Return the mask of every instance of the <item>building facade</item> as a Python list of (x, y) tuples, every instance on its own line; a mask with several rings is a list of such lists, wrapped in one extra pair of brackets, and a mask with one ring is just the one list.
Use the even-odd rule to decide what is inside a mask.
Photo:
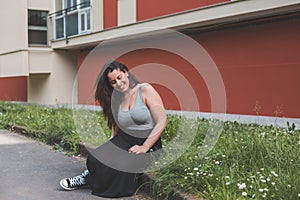
[(101, 66), (107, 61), (116, 59), (126, 64), (141, 81), (151, 82), (161, 94), (167, 109), (172, 110), (198, 111), (208, 113), (224, 113), (253, 116), (265, 116), (295, 118), (300, 118), (300, 93), (299, 89), (300, 85), (300, 0), (275, 1), (271, 0), (205, 0), (201, 1), (191, 0), (51, 0), (44, 1), (34, 0), (22, 1), (12, 0), (0, 7), (2, 17), (0, 21), (2, 27), (8, 27), (1, 32), (0, 61), (0, 100), (14, 100), (45, 104), (63, 104), (67, 103), (94, 104), (93, 87)]

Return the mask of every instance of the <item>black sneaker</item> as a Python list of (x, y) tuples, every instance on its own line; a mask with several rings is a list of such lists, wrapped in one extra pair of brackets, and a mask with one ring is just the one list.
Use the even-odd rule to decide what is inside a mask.
[(81, 188), (85, 186), (87, 186), (86, 180), (85, 179), (89, 172), (88, 170), (83, 170), (85, 171), (81, 174), (80, 175), (69, 178), (62, 179), (60, 182), (61, 187), (66, 190), (73, 190)]

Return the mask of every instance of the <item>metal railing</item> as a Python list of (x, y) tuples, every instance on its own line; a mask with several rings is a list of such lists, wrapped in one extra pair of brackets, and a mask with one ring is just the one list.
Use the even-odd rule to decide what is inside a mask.
[(77, 4), (73, 6), (69, 7), (63, 9), (49, 14), (48, 16), (51, 17), (60, 15), (65, 14), (66, 14), (71, 11), (77, 10), (79, 9), (77, 8), (82, 9), (86, 8), (91, 7), (91, 3), (89, 2), (82, 2), (84, 3)]
[[(61, 10), (59, 10), (49, 14), (48, 17), (52, 20), (54, 21), (53, 26), (54, 35), (54, 39), (65, 39), (67, 44), (68, 42), (68, 38), (71, 36), (78, 35), (82, 33), (79, 31), (75, 34), (69, 34), (69, 27), (75, 26), (73, 25), (75, 24), (70, 24), (68, 20), (67, 21), (67, 16), (70, 16), (77, 12), (78, 13), (82, 10), (87, 10), (92, 7), (90, 2), (82, 2), (84, 3), (77, 4), (73, 6), (68, 7)], [(56, 23), (58, 23), (55, 21), (60, 19), (63, 19), (63, 37), (57, 37)], [(79, 19), (77, 23), (81, 23)]]

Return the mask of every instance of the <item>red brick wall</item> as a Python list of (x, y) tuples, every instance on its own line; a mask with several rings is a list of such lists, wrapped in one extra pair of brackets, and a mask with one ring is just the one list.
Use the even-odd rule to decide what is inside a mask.
[[(204, 47), (216, 64), (223, 80), (226, 92), (227, 100), (227, 113), (236, 114), (243, 114), (285, 117), (300, 117), (300, 108), (299, 104), (300, 100), (300, 80), (299, 76), (300, 72), (300, 25), (300, 19), (294, 17), (293, 19), (274, 21), (271, 23), (253, 24), (246, 26), (240, 26), (195, 34), (190, 36)], [(208, 112), (211, 111), (211, 101), (209, 92), (205, 81), (187, 60), (167, 51), (151, 49), (148, 48), (129, 52), (118, 57), (118, 60), (128, 65), (131, 69), (142, 64), (153, 63), (157, 63), (172, 67), (185, 77), (189, 82), (196, 93), (200, 107), (200, 111)], [(79, 103), (93, 102), (86, 98), (91, 98), (93, 94), (92, 88), (97, 76), (98, 72), (106, 59), (110, 56), (109, 52), (113, 53), (113, 48), (107, 48), (98, 53), (99, 56), (89, 60), (80, 74), (82, 79), (79, 78)], [(161, 94), (167, 109), (186, 109), (180, 108), (178, 100), (171, 90), (163, 86), (153, 84)], [(82, 54), (77, 58), (80, 64), (87, 54)], [(188, 53), (190, 47), (180, 46)], [(148, 75), (146, 73), (143, 77), (137, 77), (142, 80)], [(166, 79), (172, 79), (172, 77), (165, 76)]]
[(104, 23), (103, 27), (104, 29), (113, 27), (117, 26), (117, 0), (103, 0), (103, 14), (104, 18), (103, 23)]
[(10, 77), (6, 78), (0, 78), (0, 100), (3, 101), (27, 101), (27, 77)]
[(172, 14), (192, 9), (206, 6), (224, 2), (228, 2), (230, 0), (137, 0), (137, 21), (139, 21), (154, 18), (161, 16)]
[(271, 116), (290, 117), (300, 117), (300, 108), (299, 104), (300, 100), (300, 55), (299, 57), (300, 47), (300, 18), (289, 20), (243, 27), (221, 31), (211, 32), (193, 37), (203, 45), (210, 54), (219, 68), (224, 81), (227, 97), (228, 113), (247, 114), (255, 114)]
[[(186, 1), (180, 0), (137, 0), (137, 6), (136, 10), (137, 19), (135, 20), (139, 21), (158, 17), (162, 16), (176, 13), (181, 12), (192, 9), (211, 5), (230, 1), (228, 0), (185, 0)], [(105, 29), (114, 27), (118, 26), (118, 4), (117, 0), (103, 0), (103, 24), (104, 22), (103, 28)]]

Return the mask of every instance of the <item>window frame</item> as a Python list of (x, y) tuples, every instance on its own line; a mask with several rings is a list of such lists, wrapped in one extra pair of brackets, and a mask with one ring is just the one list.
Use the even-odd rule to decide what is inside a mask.
[[(83, 7), (83, 9), (81, 3), (85, 3), (85, 1), (81, 0), (72, 0), (70, 1), (72, 5), (70, 5), (72, 7), (67, 7), (67, 1), (69, 0), (61, 0), (62, 4), (61, 6), (63, 9), (59, 11), (55, 11), (55, 13), (53, 17), (53, 32), (54, 40), (56, 40), (63, 39), (88, 33), (92, 31), (92, 15), (91, 8), (92, 0), (88, 0), (90, 1), (88, 2), (91, 6)], [(67, 28), (68, 24), (67, 15), (77, 14), (77, 34), (69, 35), (67, 35)], [(63, 37), (57, 37), (56, 20), (63, 18)], [(54, 8), (58, 7), (57, 6), (57, 0), (53, 0), (54, 4)], [(82, 23), (82, 16), (84, 19), (84, 23)], [(73, 5), (75, 3), (76, 1), (76, 5)], [(75, 7), (74, 9), (72, 8)], [(89, 19), (88, 17), (89, 14)]]
[[(47, 10), (29, 9), (27, 11), (27, 29), (28, 39), (27, 37), (28, 42), (28, 46), (49, 46), (49, 34), (48, 29), (49, 31), (48, 19), (49, 11)], [(46, 13), (46, 22), (45, 26), (29, 25), (30, 24), (29, 19), (29, 14), (31, 11), (38, 12), (42, 13), (42, 12)], [(45, 43), (30, 43), (29, 39), (30, 35), (30, 31), (42, 31), (46, 33), (46, 39)]]

